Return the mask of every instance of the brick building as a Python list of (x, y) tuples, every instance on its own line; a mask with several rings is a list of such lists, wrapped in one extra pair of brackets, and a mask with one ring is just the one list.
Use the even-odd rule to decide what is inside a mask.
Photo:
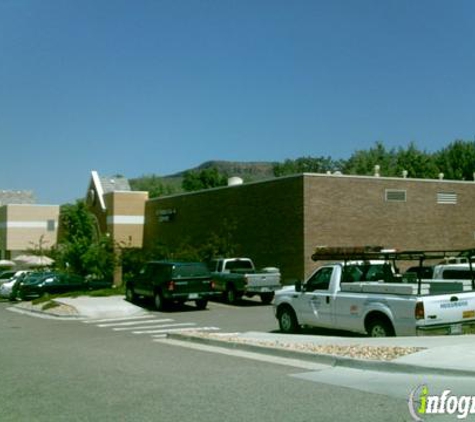
[(144, 248), (152, 248), (157, 241), (175, 248), (184, 242), (198, 245), (212, 233), (219, 235), (229, 229), (233, 240), (238, 247), (241, 255), (252, 257), (258, 266), (276, 266), (281, 269), (284, 280), (301, 279), (310, 273), (315, 266), (310, 257), (316, 245), (339, 246), (374, 245), (403, 249), (450, 249), (475, 247), (475, 221), (471, 212), (475, 207), (475, 182), (418, 179), (309, 174), (301, 174), (277, 179), (158, 198), (147, 201), (145, 207)]

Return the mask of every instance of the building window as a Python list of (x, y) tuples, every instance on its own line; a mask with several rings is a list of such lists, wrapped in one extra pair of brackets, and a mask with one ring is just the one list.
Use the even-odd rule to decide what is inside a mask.
[(437, 204), (457, 204), (457, 194), (452, 192), (438, 192), (437, 195)]
[(47, 220), (47, 231), (55, 231), (56, 227), (56, 223), (55, 220)]
[(387, 189), (385, 192), (385, 200), (388, 202), (406, 202), (407, 198), (406, 197), (406, 190), (395, 190)]

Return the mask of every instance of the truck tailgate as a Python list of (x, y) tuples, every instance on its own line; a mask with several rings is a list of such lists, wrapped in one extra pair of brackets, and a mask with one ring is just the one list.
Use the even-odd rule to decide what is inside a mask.
[(475, 321), (475, 292), (467, 292), (463, 293), (458, 293), (442, 295), (427, 296), (423, 298), (425, 315), (424, 325), (451, 324), (471, 321)]
[(191, 277), (189, 278), (183, 278), (179, 280), (174, 281), (174, 293), (184, 294), (187, 293), (201, 293), (208, 292), (212, 291), (212, 286), (210, 278), (206, 277)]
[(280, 287), (280, 273), (267, 273), (263, 274), (259, 273), (260, 274), (246, 274), (245, 277), (247, 281), (247, 287), (258, 288), (267, 287), (269, 288), (274, 287), (272, 288)]

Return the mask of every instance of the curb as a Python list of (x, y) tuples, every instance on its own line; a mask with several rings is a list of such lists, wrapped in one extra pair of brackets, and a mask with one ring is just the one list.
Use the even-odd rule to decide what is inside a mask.
[(363, 370), (404, 374), (430, 375), (468, 377), (475, 377), (475, 371), (447, 368), (437, 368), (386, 361), (365, 360), (334, 355), (312, 353), (275, 347), (265, 346), (257, 344), (244, 343), (191, 335), (178, 333), (168, 333), (167, 338), (178, 340), (198, 343), (213, 346), (271, 355), (284, 358), (290, 358), (328, 365), (332, 367), (339, 367)]
[(36, 309), (25, 307), (19, 304), (20, 305), (14, 305), (5, 309), (19, 313), (26, 314), (30, 314), (34, 316), (41, 316), (45, 318), (58, 319), (74, 320), (78, 320), (85, 319), (85, 317), (81, 315), (77, 314), (76, 315), (70, 314), (65, 314), (57, 313), (53, 311), (47, 311)]

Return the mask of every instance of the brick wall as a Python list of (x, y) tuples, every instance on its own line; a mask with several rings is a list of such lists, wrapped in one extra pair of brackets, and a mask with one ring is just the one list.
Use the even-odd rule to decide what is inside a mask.
[[(475, 183), (431, 180), (341, 176), (305, 175), (305, 254), (307, 275), (315, 266), (310, 257), (316, 245), (339, 246), (377, 245), (404, 250), (453, 249), (475, 247), (475, 221), (471, 215), (475, 205)], [(385, 191), (389, 190), (405, 191), (407, 200), (391, 202), (385, 200)], [(449, 199), (456, 197), (456, 204), (439, 204), (437, 200), (440, 193), (449, 194)]]
[[(311, 175), (307, 174), (248, 184), (149, 200), (146, 205), (145, 234), (145, 247), (150, 249), (157, 241), (175, 248), (182, 243), (197, 245), (212, 233), (223, 233), (230, 227), (237, 227), (232, 238), (239, 247), (239, 255), (252, 257), (258, 266), (275, 266), (280, 267), (285, 281), (306, 277), (317, 265), (310, 258), (316, 245), (339, 246), (377, 245), (401, 249), (451, 249), (475, 247), (475, 222), (471, 213), (475, 206), (475, 183), (471, 182), (343, 176)], [(390, 202), (386, 200), (386, 190), (404, 192), (405, 200)], [(437, 204), (439, 193), (448, 194), (449, 201), (456, 199), (456, 204)], [(440, 199), (448, 200), (446, 195)]]
[(303, 272), (303, 179), (292, 177), (262, 182), (215, 189), (163, 198), (159, 198), (148, 201), (146, 207), (146, 215), (145, 246), (150, 249), (157, 241), (175, 248), (184, 243), (199, 245), (212, 234), (221, 235), (230, 235), (234, 244), (238, 245), (238, 255), (252, 258), (258, 267), (275, 266), (280, 268), (285, 278), (294, 278)]

